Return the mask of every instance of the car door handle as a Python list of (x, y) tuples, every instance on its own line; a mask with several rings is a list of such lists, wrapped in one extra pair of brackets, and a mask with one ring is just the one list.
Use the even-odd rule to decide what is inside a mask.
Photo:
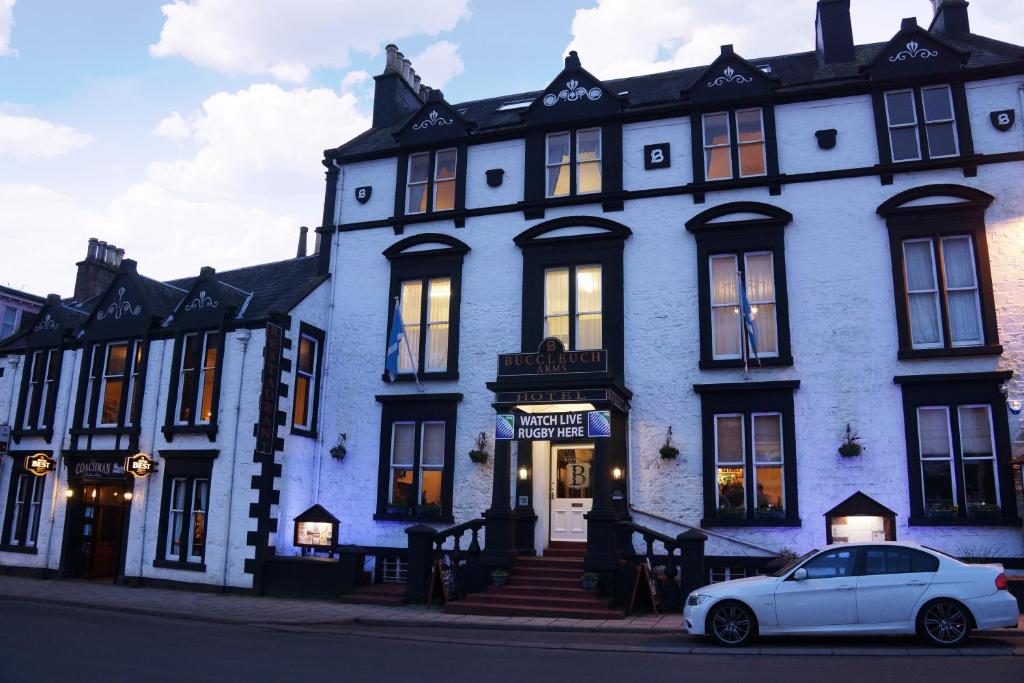
[(927, 582), (922, 580), (911, 580), (906, 583), (906, 585), (915, 586), (920, 586), (927, 585)]
[(846, 591), (855, 589), (853, 585), (842, 585), (837, 587), (837, 590), (842, 591)]

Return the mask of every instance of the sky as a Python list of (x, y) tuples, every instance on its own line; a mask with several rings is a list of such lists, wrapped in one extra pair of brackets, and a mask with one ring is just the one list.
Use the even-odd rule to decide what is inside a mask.
[[(428, 85), (443, 90), (448, 101), (455, 102), (543, 88), (560, 70), (567, 50), (577, 49), (584, 67), (603, 79), (710, 63), (725, 42), (750, 59), (814, 49), (814, 0), (453, 0), (0, 0), (0, 283), (35, 293), (69, 295), (89, 236), (122, 246), (144, 274), (163, 280), (193, 274), (206, 264), (221, 270), (293, 257), (300, 225), (318, 226), (323, 204), (322, 150), (340, 145), (370, 126), (374, 75), (383, 71), (385, 44), (396, 42)], [(901, 17), (914, 16), (926, 27), (932, 15), (930, 0), (851, 0), (855, 41), (884, 42), (898, 30)], [(1024, 0), (971, 0), (972, 31), (998, 39), (1024, 43)]]

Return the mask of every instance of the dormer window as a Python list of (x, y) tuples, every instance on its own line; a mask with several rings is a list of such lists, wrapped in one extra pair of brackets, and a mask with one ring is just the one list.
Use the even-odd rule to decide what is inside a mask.
[[(952, 93), (949, 85), (941, 85), (912, 89), (889, 91), (884, 96), (892, 160), (896, 162), (952, 157), (959, 155), (959, 145)], [(918, 111), (923, 112), (923, 121), (919, 120)]]
[(216, 369), (218, 364), (219, 332), (187, 333), (184, 337), (179, 374), (177, 402), (177, 424), (209, 424), (212, 416)]
[(601, 132), (600, 127), (548, 134), (546, 140), (546, 197), (550, 198), (586, 194), (599, 193), (602, 189), (601, 161), (602, 157)]
[(406, 214), (416, 214), (437, 211), (451, 210), (455, 208), (456, 198), (457, 163), (458, 155), (456, 147), (432, 152), (424, 152), (409, 155), (406, 194)]
[(760, 107), (730, 112), (719, 112), (704, 114), (702, 120), (705, 169), (705, 178), (710, 181), (767, 175), (767, 167), (763, 113)]
[(94, 345), (87, 387), (92, 427), (130, 427), (137, 421), (143, 391), (138, 384), (143, 362), (142, 341), (119, 341)]

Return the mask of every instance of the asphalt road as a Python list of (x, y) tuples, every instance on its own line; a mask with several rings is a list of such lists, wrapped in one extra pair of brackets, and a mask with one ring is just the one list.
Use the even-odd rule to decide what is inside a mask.
[[(118, 682), (181, 681), (298, 681), (303, 680), (452, 682), (545, 681), (684, 680), (688, 682), (746, 680), (763, 682), (902, 683), (913, 680), (998, 683), (1024, 680), (1024, 657), (1007, 654), (1024, 639), (978, 638), (971, 648), (978, 655), (904, 654), (912, 642), (887, 640), (862, 643), (892, 656), (825, 656), (793, 654), (797, 648), (828, 652), (835, 642), (778, 641), (758, 654), (679, 654), (672, 650), (695, 645), (680, 636), (517, 632), (456, 629), (384, 628), (351, 626), (274, 628), (225, 625), (177, 619), (166, 619), (34, 603), (0, 600), (0, 681)], [(640, 648), (644, 652), (622, 652), (622, 646)]]

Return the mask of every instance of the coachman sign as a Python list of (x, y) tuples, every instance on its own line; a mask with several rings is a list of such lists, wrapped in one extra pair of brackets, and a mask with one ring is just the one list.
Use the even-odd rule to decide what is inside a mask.
[(536, 353), (519, 353), (499, 354), (497, 377), (513, 377), (591, 373), (606, 373), (608, 369), (607, 350), (566, 351), (562, 342), (556, 338), (548, 338), (543, 340)]

